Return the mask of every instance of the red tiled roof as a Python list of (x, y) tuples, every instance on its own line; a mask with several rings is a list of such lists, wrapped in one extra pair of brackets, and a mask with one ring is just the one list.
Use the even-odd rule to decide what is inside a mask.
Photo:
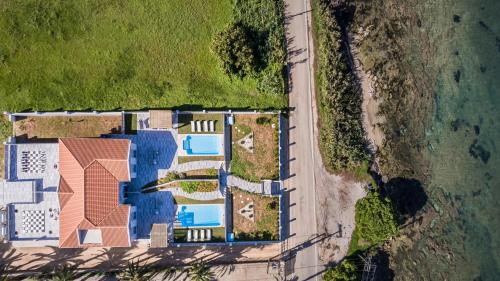
[[(116, 247), (130, 246), (130, 240), (128, 231), (129, 211), (131, 206), (119, 204), (119, 182), (130, 181), (128, 160), (130, 145), (130, 140), (79, 138), (59, 139), (59, 166), (61, 178), (59, 189), (59, 194), (61, 210), (60, 215), (60, 235), (59, 246), (63, 248), (86, 247), (95, 245), (80, 245), (79, 241), (78, 230), (93, 229), (100, 229), (103, 237), (103, 242), (101, 246), (112, 246)], [(104, 239), (105, 234), (110, 237)]]

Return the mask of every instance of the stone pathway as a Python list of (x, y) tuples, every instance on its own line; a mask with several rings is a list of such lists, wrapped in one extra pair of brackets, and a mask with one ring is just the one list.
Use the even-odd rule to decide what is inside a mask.
[(181, 188), (176, 187), (174, 188), (168, 188), (160, 190), (158, 191), (161, 192), (169, 192), (174, 196), (180, 196), (195, 200), (206, 201), (210, 200), (223, 199), (224, 195), (222, 191), (220, 190), (215, 191), (211, 192), (200, 192), (188, 193), (182, 190)]
[(226, 179), (227, 186), (234, 186), (246, 191), (254, 193), (262, 194), (263, 192), (263, 187), (262, 183), (256, 183), (250, 182), (233, 175), (228, 175)]
[(219, 161), (208, 160), (204, 161), (195, 161), (178, 164), (174, 169), (178, 172), (184, 172), (194, 170), (204, 169), (208, 169), (212, 168), (219, 169), (223, 163), (223, 161)]

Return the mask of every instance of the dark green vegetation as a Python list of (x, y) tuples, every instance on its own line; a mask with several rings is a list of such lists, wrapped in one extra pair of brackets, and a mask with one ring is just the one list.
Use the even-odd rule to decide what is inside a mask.
[(12, 128), (12, 123), (8, 121), (8, 117), (2, 114), (0, 116), (0, 142), (2, 142), (6, 140), (10, 135), (11, 137), (13, 133)]
[(136, 134), (137, 132), (137, 114), (133, 113), (128, 113), (124, 115), (125, 127), (125, 133), (128, 134)]
[(12, 123), (8, 121), (7, 117), (2, 114), (1, 116), (0, 114), (0, 179), (4, 179), (4, 156), (5, 158), (4, 151), (4, 147), (3, 143), (8, 137), (12, 135)]
[(317, 101), (319, 112), (320, 142), (320, 150), (326, 167), (331, 171), (352, 171), (357, 169), (369, 158), (366, 151), (361, 119), (361, 94), (356, 84), (348, 64), (346, 55), (342, 45), (342, 34), (335, 16), (335, 11), (330, 1), (316, 0), (314, 4), (313, 13), (315, 37), (317, 71), (316, 75), (317, 87)]
[[(185, 105), (209, 108), (225, 107), (242, 108), (285, 108), (287, 98), (283, 95), (265, 94), (257, 89), (261, 77), (247, 77), (243, 79), (229, 79), (217, 65), (217, 58), (210, 50), (213, 36), (231, 22), (235, 11), (243, 23), (251, 24), (246, 19), (254, 19), (260, 27), (276, 26), (276, 17), (272, 17), (254, 1), (242, 3), (229, 0), (213, 1), (187, 1), (133, 0), (129, 1), (93, 0), (85, 1), (67, 0), (5, 0), (0, 7), (0, 111), (43, 110), (67, 109), (72, 110), (92, 109), (109, 110), (120, 108), (137, 109), (148, 107), (179, 107)], [(277, 34), (268, 28), (270, 38)], [(276, 52), (272, 51), (269, 56), (274, 59)], [(266, 57), (262, 61), (277, 62)], [(239, 9), (246, 11), (240, 16)], [(247, 11), (249, 5), (255, 8)]]
[(179, 183), (179, 184), (182, 190), (187, 193), (202, 192), (212, 192), (217, 190), (218, 186), (218, 182), (216, 181), (183, 181)]
[[(225, 228), (223, 227), (220, 227), (216, 228), (210, 228), (212, 231), (212, 239), (209, 241), (203, 241), (204, 243), (211, 242), (224, 242), (225, 240)], [(188, 229), (186, 228), (177, 228), (175, 229), (174, 230), (174, 241), (178, 243), (188, 242), (187, 241), (187, 233)]]
[(381, 244), (389, 238), (397, 233), (398, 228), (397, 226), (396, 213), (390, 199), (381, 196), (378, 191), (370, 191), (367, 196), (359, 200), (356, 204), (356, 212), (355, 217), (356, 227), (351, 242), (349, 252), (353, 253), (359, 250), (364, 250), (370, 247), (377, 246)]
[(284, 3), (280, 0), (237, 0), (235, 6), (235, 20), (215, 36), (212, 49), (219, 58), (220, 64), (225, 73), (238, 78), (251, 77), (257, 79), (257, 89), (262, 93), (281, 95), (285, 93), (285, 78), (286, 54), (284, 24)]
[(354, 260), (346, 259), (334, 268), (328, 269), (323, 277), (323, 280), (328, 281), (355, 281), (360, 280), (361, 276), (358, 268)]
[(233, 23), (217, 35), (214, 39), (213, 49), (215, 53), (220, 59), (222, 68), (227, 75), (235, 75), (240, 79), (255, 72), (255, 63), (254, 52), (251, 45), (251, 39), (242, 25), (238, 23)]

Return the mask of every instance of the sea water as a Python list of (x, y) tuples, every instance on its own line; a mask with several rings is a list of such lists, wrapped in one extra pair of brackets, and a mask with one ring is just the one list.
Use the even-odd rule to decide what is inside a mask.
[(414, 244), (409, 251), (395, 255), (396, 269), (396, 280), (500, 280), (500, 0), (422, 0), (420, 5), (416, 7), (421, 13), (422, 29), (429, 34), (431, 44), (435, 51), (431, 61), (438, 74), (434, 92), (435, 100), (432, 122), (426, 132), (427, 138), (425, 157), (430, 165), (430, 180), (426, 187), (429, 198), (428, 205), (436, 215), (420, 237), (408, 237), (414, 240)]

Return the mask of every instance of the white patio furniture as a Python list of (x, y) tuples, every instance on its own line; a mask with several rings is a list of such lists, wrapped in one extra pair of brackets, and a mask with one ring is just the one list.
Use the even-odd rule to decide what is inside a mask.
[(204, 132), (208, 132), (208, 121), (207, 120), (203, 120), (203, 130)]
[(210, 132), (215, 132), (215, 130), (214, 121), (212, 120), (210, 120), (209, 123)]
[(205, 231), (206, 230), (202, 229), (200, 231), (200, 240), (203, 241), (205, 240)]
[(207, 229), (207, 240), (210, 241), (212, 237), (212, 230), (211, 229)]
[(196, 132), (201, 132), (202, 128), (201, 125), (201, 121), (197, 120), (199, 121), (196, 121)]
[(191, 121), (190, 124), (191, 122), (191, 132), (195, 132), (195, 121)]
[(187, 240), (189, 243), (192, 239), (192, 230), (190, 229), (188, 229), (187, 236)]
[(196, 229), (193, 230), (193, 234), (194, 238), (193, 236), (194, 239), (192, 240), (197, 241), (198, 241), (198, 230)]

